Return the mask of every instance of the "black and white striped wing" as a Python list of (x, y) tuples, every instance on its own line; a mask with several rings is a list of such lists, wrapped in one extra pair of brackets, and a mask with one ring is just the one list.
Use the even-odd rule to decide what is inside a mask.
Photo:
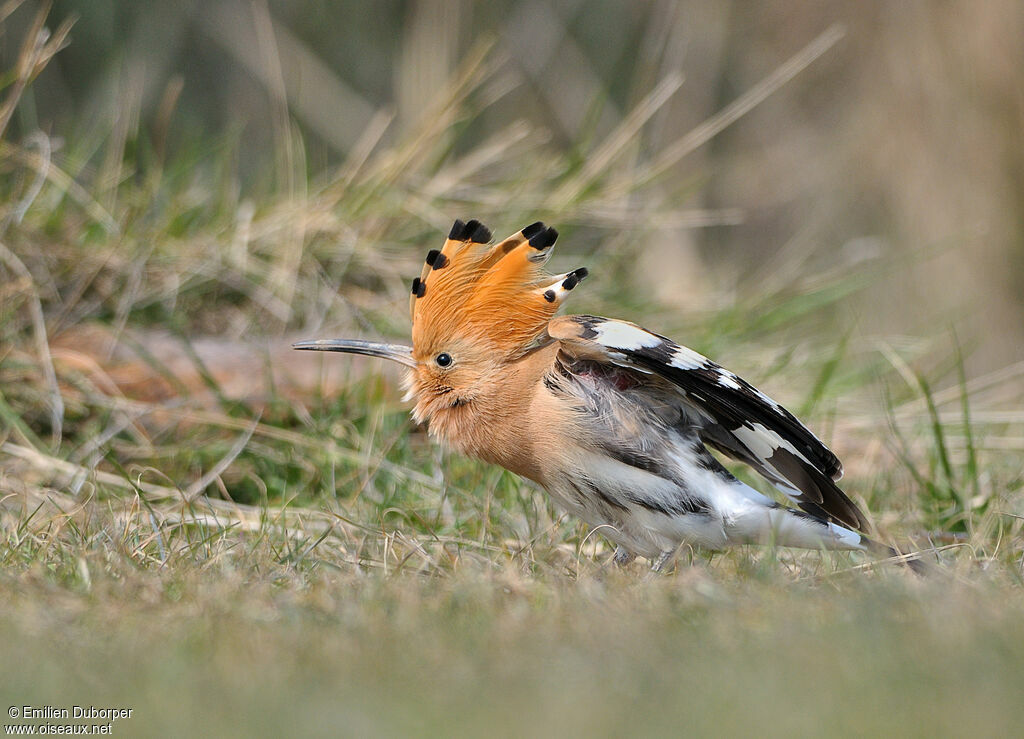
[(842, 465), (836, 456), (786, 409), (739, 377), (696, 352), (629, 322), (583, 315), (556, 318), (549, 324), (548, 333), (571, 355), (612, 364), (665, 379), (679, 390), (682, 400), (705, 420), (698, 432), (704, 442), (729, 456), (749, 464), (771, 482), (804, 511), (820, 518), (863, 530), (867, 528), (867, 521), (859, 509), (834, 482), (842, 476)]

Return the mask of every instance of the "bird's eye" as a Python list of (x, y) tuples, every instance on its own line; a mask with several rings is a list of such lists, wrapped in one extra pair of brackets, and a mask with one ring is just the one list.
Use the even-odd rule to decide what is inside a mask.
[(435, 359), (436, 364), (442, 368), (447, 367), (451, 365), (453, 361), (452, 357), (447, 353), (440, 353)]

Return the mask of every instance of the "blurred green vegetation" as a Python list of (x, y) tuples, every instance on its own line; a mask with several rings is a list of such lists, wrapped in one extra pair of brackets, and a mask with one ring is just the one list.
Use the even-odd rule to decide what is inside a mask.
[[(631, 137), (625, 162), (647, 162), (753, 86), (829, 25), (841, 24), (846, 36), (794, 83), (781, 86), (757, 110), (665, 170), (642, 194), (646, 210), (656, 203), (690, 210), (655, 223), (641, 263), (667, 265), (653, 294), (684, 311), (698, 309), (726, 290), (742, 295), (767, 279), (785, 281), (810, 264), (843, 264), (882, 257), (915, 259), (912, 270), (893, 270), (852, 306), (858, 332), (905, 331), (920, 334), (955, 325), (965, 340), (969, 370), (986, 371), (1023, 357), (1024, 147), (1020, 146), (1022, 83), (1024, 10), (1013, 1), (926, 3), (761, 2), (755, 5), (690, 2), (487, 2), (428, 0), (400, 2), (136, 2), (59, 0), (51, 18), (77, 17), (72, 44), (48, 66), (26, 95), (13, 123), (17, 140), (40, 128), (64, 146), (61, 155), (105, 191), (121, 176), (208, 177), (222, 189), (259, 198), (294, 190), (309, 176), (326, 182), (365, 145), (390, 146), (417, 127), (444, 95), (445, 87), (470, 50), (487, 43), (493, 72), (437, 154), (459, 154), (512, 131), (578, 168), (658, 83), (679, 74), (686, 80)], [(0, 58), (12, 63), (36, 3), (29, 2), (12, 13), (0, 46)], [(687, 228), (694, 223), (722, 224), (702, 229)]]

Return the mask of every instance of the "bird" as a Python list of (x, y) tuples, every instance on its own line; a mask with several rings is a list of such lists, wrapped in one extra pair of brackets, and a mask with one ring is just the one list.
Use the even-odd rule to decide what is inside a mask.
[[(643, 556), (655, 571), (669, 568), (684, 546), (714, 550), (754, 543), (810, 549), (868, 551), (896, 557), (900, 553), (869, 538), (867, 517), (837, 484), (844, 471), (839, 458), (787, 409), (743, 379), (699, 353), (629, 321), (586, 315), (556, 315), (558, 309), (589, 272), (583, 267), (553, 276), (544, 270), (559, 232), (539, 221), (494, 244), (490, 229), (474, 219), (455, 221), (441, 249), (431, 249), (410, 288), (411, 346), (350, 339), (325, 339), (297, 342), (294, 349), (360, 354), (392, 360), (406, 367), (404, 385), (415, 422), (426, 424), (431, 435), (459, 452), (502, 467), (543, 487), (557, 506), (596, 528), (616, 546), (611, 560), (622, 567)], [(758, 491), (733, 475), (714, 452), (749, 466), (777, 489), (784, 503)]]

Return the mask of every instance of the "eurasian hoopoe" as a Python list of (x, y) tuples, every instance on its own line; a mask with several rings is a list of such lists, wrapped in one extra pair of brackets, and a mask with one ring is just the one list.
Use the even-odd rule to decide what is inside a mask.
[[(783, 546), (855, 550), (879, 549), (895, 554), (861, 535), (868, 523), (858, 508), (835, 483), (842, 475), (841, 461), (785, 408), (750, 384), (696, 352), (629, 322), (585, 315), (555, 317), (556, 310), (588, 272), (584, 267), (555, 277), (542, 271), (558, 232), (538, 222), (492, 246), (490, 230), (477, 221), (456, 221), (442, 249), (429, 251), (421, 275), (411, 282), (412, 347), (352, 340), (322, 340), (296, 343), (295, 349), (348, 352), (392, 359), (408, 367), (405, 381), (416, 422), (428, 422), (431, 433), (457, 449), (537, 482), (565, 509), (594, 526), (617, 545), (614, 561), (624, 565), (640, 554), (660, 570), (684, 543), (715, 549), (731, 544), (772, 541)], [(736, 479), (709, 451), (709, 447), (750, 465), (779, 489), (797, 508), (783, 506)]]

